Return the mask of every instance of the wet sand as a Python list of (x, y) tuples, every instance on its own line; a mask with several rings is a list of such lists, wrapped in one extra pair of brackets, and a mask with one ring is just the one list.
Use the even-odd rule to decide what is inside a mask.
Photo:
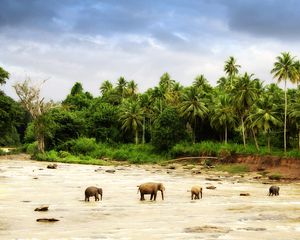
[[(273, 239), (300, 240), (300, 183), (276, 183), (280, 188), (280, 196), (276, 197), (267, 196), (269, 184), (263, 184), (261, 180), (253, 179), (253, 176), (221, 176), (218, 181), (208, 181), (206, 177), (219, 178), (215, 173), (191, 174), (192, 170), (179, 168), (174, 170), (156, 166), (103, 167), (88, 165), (64, 164), (58, 163), (58, 169), (46, 169), (48, 163), (27, 160), (3, 159), (0, 162), (0, 239), (174, 239)], [(166, 188), (164, 202), (159, 193), (156, 202), (148, 200), (150, 195), (146, 195), (146, 201), (141, 202), (137, 193), (137, 185), (149, 181), (163, 182)], [(92, 185), (103, 188), (103, 201), (96, 202), (91, 198), (91, 202), (84, 202), (84, 192), (85, 188)], [(204, 186), (203, 199), (190, 201), (190, 193), (186, 191), (195, 183)], [(55, 218), (60, 221), (48, 223), (35, 221), (39, 218)], [(50, 206), (48, 212), (38, 212), (33, 210), (44, 205)], [(217, 186), (214, 191), (205, 188), (211, 185)], [(250, 196), (241, 197), (239, 193), (250, 193)], [(107, 173), (107, 169), (114, 169), (116, 173)]]

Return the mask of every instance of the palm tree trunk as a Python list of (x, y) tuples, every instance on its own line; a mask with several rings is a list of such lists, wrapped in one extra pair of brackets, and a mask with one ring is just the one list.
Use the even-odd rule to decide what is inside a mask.
[(242, 124), (242, 128), (243, 142), (244, 147), (246, 147), (246, 140), (245, 135), (244, 122), (243, 117), (241, 117)]
[(145, 144), (145, 117), (143, 117), (143, 121), (142, 132), (143, 136), (142, 137), (142, 144)]
[(227, 144), (227, 137), (228, 133), (227, 124), (225, 124), (225, 144)]
[(284, 119), (284, 152), (286, 155), (287, 145), (286, 133), (287, 117), (287, 95), (286, 82), (287, 82), (285, 78), (285, 104)]
[(253, 128), (251, 128), (252, 133), (254, 140), (257, 152), (258, 150), (259, 152), (259, 147), (256, 136), (255, 132)]
[(135, 133), (135, 144), (138, 144), (138, 130), (136, 128)]
[(193, 144), (195, 144), (196, 138), (196, 116), (194, 120), (194, 125), (193, 138)]
[(270, 135), (268, 130), (267, 137), (267, 142), (269, 154), (271, 152), (270, 139)]

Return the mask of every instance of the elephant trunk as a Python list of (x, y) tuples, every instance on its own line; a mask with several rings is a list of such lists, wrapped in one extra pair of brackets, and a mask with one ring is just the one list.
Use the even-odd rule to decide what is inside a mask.
[(164, 200), (164, 194), (162, 190), (161, 192), (162, 200)]

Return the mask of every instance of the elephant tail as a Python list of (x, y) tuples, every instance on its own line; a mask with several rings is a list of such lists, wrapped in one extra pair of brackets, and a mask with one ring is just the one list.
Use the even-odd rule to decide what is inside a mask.
[(138, 184), (137, 188), (138, 186), (137, 194), (138, 194), (140, 190), (140, 186)]

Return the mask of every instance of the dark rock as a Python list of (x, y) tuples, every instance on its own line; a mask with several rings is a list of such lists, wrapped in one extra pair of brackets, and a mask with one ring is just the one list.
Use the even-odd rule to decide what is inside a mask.
[(201, 174), (201, 171), (197, 170), (193, 171), (192, 170), (192, 174)]
[(49, 206), (48, 208), (48, 206), (44, 206), (36, 208), (35, 209), (34, 211), (48, 211)]
[(55, 222), (60, 220), (53, 218), (52, 218), (40, 218), (35, 220), (38, 222)]
[(57, 168), (57, 164), (50, 164), (46, 167), (49, 169), (56, 169)]
[(33, 179), (38, 179), (38, 177), (33, 177)]
[(214, 186), (207, 186), (206, 189), (210, 189), (213, 190), (217, 188)]
[(250, 196), (250, 193), (240, 193), (240, 196)]
[(117, 170), (109, 169), (104, 172), (111, 173), (115, 173), (116, 171)]
[(169, 166), (168, 169), (176, 169), (176, 166)]

